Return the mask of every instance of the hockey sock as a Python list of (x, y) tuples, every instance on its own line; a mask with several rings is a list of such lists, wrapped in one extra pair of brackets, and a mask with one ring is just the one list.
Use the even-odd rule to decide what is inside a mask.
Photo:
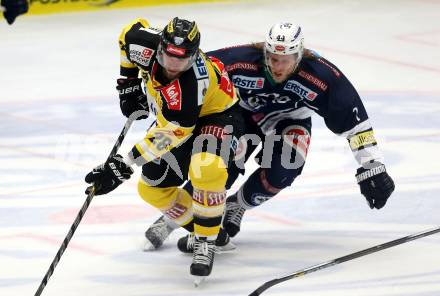
[(243, 208), (248, 209), (258, 206), (270, 199), (283, 189), (275, 187), (269, 183), (265, 169), (259, 168), (249, 177), (239, 190), (237, 194), (237, 200)]

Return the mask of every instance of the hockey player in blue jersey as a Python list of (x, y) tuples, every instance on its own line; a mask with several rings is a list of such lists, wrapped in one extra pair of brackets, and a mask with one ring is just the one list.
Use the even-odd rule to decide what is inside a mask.
[[(258, 134), (263, 140), (263, 148), (259, 156), (260, 166), (246, 181), (236, 193), (227, 198), (223, 227), (230, 236), (234, 236), (239, 232), (241, 221), (245, 211), (253, 208), (272, 198), (283, 189), (291, 185), (295, 178), (301, 174), (306, 158), (311, 136), (311, 116), (314, 112), (323, 117), (326, 125), (333, 133), (345, 137), (359, 166), (355, 175), (360, 188), (371, 209), (379, 209), (383, 207), (394, 190), (394, 182), (386, 171), (367, 113), (355, 88), (338, 68), (330, 62), (312, 51), (304, 48), (304, 39), (300, 27), (291, 23), (278, 23), (271, 28), (264, 43), (219, 50), (208, 53), (222, 60), (234, 84), (238, 90), (246, 124), (245, 134)], [(238, 177), (239, 169), (231, 167), (228, 185), (231, 186), (234, 180)], [(253, 144), (248, 144), (245, 156), (245, 161), (257, 146)], [(272, 144), (271, 137), (275, 140), (272, 148), (266, 150), (267, 146)], [(293, 149), (286, 149), (289, 145)]]
[[(304, 38), (300, 27), (291, 23), (278, 23), (271, 28), (266, 37), (265, 42), (216, 50), (207, 54), (221, 60), (238, 91), (244, 118), (246, 123), (247, 147), (244, 151), (245, 162), (261, 141), (263, 147), (257, 157), (260, 166), (241, 186), (238, 191), (227, 198), (223, 226), (229, 236), (235, 236), (239, 231), (244, 212), (262, 204), (290, 185), (301, 173), (307, 156), (311, 135), (311, 116), (314, 112), (323, 117), (326, 125), (332, 132), (346, 138), (359, 167), (355, 175), (362, 194), (366, 199), (371, 209), (379, 209), (383, 207), (394, 190), (394, 183), (385, 168), (367, 113), (355, 88), (338, 68), (329, 61), (310, 50), (304, 48)], [(243, 169), (239, 161), (230, 167), (227, 188), (231, 186)], [(191, 251), (192, 235), (180, 239), (178, 245), (182, 251)], [(191, 184), (186, 184), (185, 188), (191, 192)], [(156, 226), (153, 224), (149, 232)]]

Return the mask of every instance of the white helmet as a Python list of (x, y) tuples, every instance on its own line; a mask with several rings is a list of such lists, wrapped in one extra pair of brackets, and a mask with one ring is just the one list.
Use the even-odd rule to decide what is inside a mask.
[(297, 57), (298, 64), (301, 59), (303, 54), (304, 46), (304, 38), (302, 32), (301, 27), (292, 23), (286, 22), (276, 23), (270, 30), (266, 36), (265, 47), (266, 51), (274, 54), (285, 55), (298, 54), (298, 59)]

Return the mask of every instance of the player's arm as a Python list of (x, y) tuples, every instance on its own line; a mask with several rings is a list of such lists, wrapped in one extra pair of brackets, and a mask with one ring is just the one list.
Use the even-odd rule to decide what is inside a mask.
[(120, 104), (120, 108), (124, 116), (128, 117), (133, 116), (138, 120), (148, 118), (148, 104), (147, 99), (142, 89), (142, 79), (138, 78), (139, 69), (130, 59), (129, 52), (129, 46), (140, 28), (146, 28), (150, 26), (147, 21), (139, 18), (128, 25), (123, 29), (119, 37), (120, 57), (120, 73), (123, 78), (118, 78), (116, 88), (119, 92)]
[(122, 32), (121, 32), (119, 37), (120, 59), (120, 75), (129, 78), (137, 78), (139, 73), (138, 67), (131, 61), (129, 48), (130, 44), (134, 42), (140, 28), (148, 28), (149, 24), (145, 19), (138, 18), (123, 28)]
[(335, 133), (346, 137), (353, 153), (360, 166), (357, 170), (356, 176), (361, 192), (366, 198), (370, 207), (379, 209), (384, 206), (395, 187), (394, 182), (388, 174), (383, 163), (382, 156), (378, 148), (374, 133), (364, 106), (356, 90), (344, 75), (341, 72), (340, 77), (334, 77), (332, 82), (329, 86), (327, 113), (324, 118), (327, 127)]
[[(128, 156), (127, 163), (140, 166), (148, 162), (156, 160), (160, 158), (172, 149), (184, 143), (191, 136), (194, 126), (184, 127), (168, 121), (165, 126), (159, 125), (149, 130), (146, 136), (132, 148)], [(158, 113), (158, 120), (161, 117)]]

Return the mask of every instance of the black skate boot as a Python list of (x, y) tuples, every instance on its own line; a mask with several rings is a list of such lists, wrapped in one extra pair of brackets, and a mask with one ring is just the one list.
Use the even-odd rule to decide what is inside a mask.
[(170, 234), (173, 230), (179, 227), (178, 225), (163, 216), (162, 216), (152, 224), (145, 233), (146, 241), (144, 248), (144, 251), (148, 251), (155, 250), (161, 247)]
[(215, 251), (215, 241), (209, 241), (205, 238), (200, 238), (194, 237), (194, 246), (193, 261), (190, 267), (190, 273), (195, 276), (194, 286), (198, 286), (206, 277), (210, 275), (213, 266)]
[[(215, 242), (215, 252), (218, 253), (225, 253), (233, 250), (237, 247), (231, 242), (229, 237), (225, 230), (221, 228), (217, 238)], [(180, 251), (184, 253), (193, 253), (194, 249), (194, 244), (195, 238), (194, 234), (191, 233), (179, 239), (177, 243), (177, 246)]]
[(233, 237), (240, 231), (240, 227), (241, 221), (245, 212), (245, 208), (241, 207), (237, 200), (237, 194), (233, 194), (226, 199), (224, 216), (223, 223), (223, 227), (226, 231), (229, 236)]

